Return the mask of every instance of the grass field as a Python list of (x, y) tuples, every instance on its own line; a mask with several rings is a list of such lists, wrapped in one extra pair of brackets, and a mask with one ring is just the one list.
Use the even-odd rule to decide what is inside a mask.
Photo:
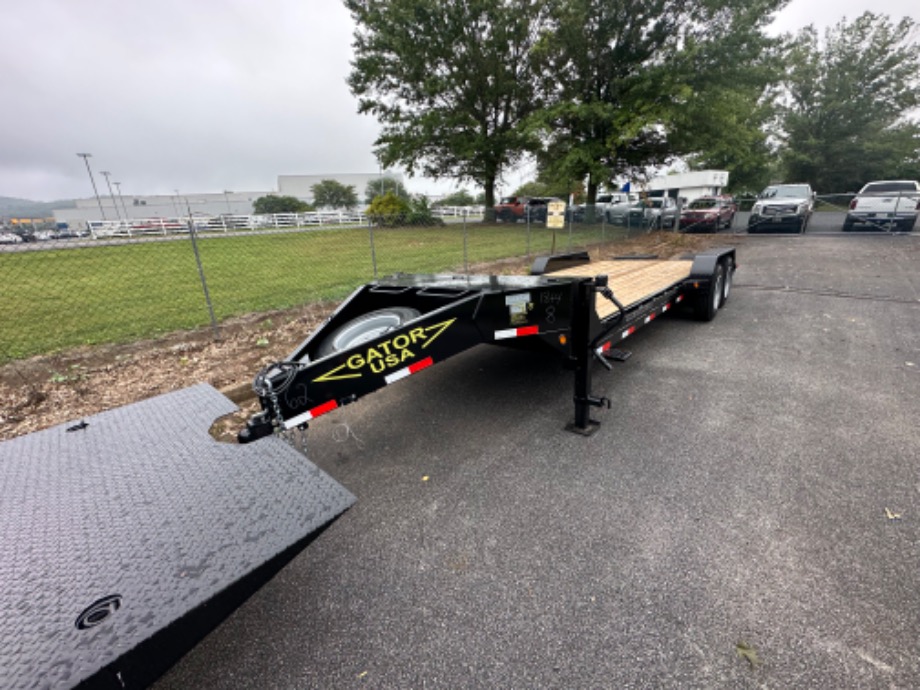
[[(108, 246), (60, 247), (0, 253), (0, 272), (4, 292), (0, 305), (0, 363), (88, 344), (124, 342), (207, 325), (209, 316), (192, 245), (187, 237), (165, 241), (137, 241)], [(233, 235), (198, 239), (203, 270), (217, 319), (295, 306), (318, 300), (342, 298), (361, 284), (374, 278), (370, 234), (367, 227), (277, 234)], [(378, 275), (405, 272), (463, 271), (464, 267), (464, 242), (469, 263), (550, 252), (554, 232), (541, 226), (509, 225), (470, 224), (431, 228), (374, 228), (374, 249)], [(556, 252), (612, 239), (614, 228), (598, 226), (576, 226), (570, 238), (569, 229), (556, 231)]]

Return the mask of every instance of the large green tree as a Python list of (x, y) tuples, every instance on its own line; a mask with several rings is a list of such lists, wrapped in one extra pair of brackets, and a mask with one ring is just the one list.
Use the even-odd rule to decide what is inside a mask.
[(318, 207), (353, 209), (358, 203), (358, 198), (353, 185), (344, 185), (336, 180), (326, 179), (312, 186), (311, 189), (313, 196), (314, 205)]
[(775, 73), (763, 60), (772, 43), (763, 30), (786, 0), (710, 0), (702, 3), (685, 0), (552, 0), (552, 33), (545, 38), (538, 51), (544, 62), (544, 74), (553, 80), (546, 87), (552, 94), (549, 105), (532, 119), (547, 141), (539, 163), (554, 176), (587, 181), (587, 202), (594, 202), (599, 186), (621, 176), (640, 177), (648, 170), (678, 157), (697, 155), (716, 144), (725, 149), (726, 157), (751, 155), (751, 143), (758, 152), (766, 152), (761, 114), (756, 107)]
[(484, 189), (487, 208), (494, 204), (495, 185), (501, 174), (535, 144), (533, 135), (525, 126), (526, 119), (541, 106), (542, 98), (533, 48), (547, 23), (547, 0), (457, 0), (343, 0), (356, 23), (352, 69), (348, 82), (352, 91), (359, 99), (359, 112), (374, 115), (383, 127), (376, 144), (376, 155), (385, 166), (400, 164), (411, 173), (419, 171), (432, 178), (451, 177), (474, 181)]
[(918, 24), (907, 17), (895, 23), (888, 17), (867, 12), (851, 22), (844, 20), (827, 30), (822, 42), (813, 26), (799, 32), (789, 54), (785, 83), (786, 99), (782, 112), (784, 139), (782, 160), (788, 180), (808, 182), (823, 193), (856, 191), (868, 180), (920, 176), (920, 128), (915, 111), (920, 104), (920, 46), (917, 41)]

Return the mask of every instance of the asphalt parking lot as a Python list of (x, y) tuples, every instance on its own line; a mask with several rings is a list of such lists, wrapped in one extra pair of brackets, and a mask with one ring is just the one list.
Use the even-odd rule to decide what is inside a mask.
[(915, 687), (920, 674), (920, 244), (918, 236), (812, 236), (739, 238), (737, 279), (729, 303), (711, 324), (668, 317), (623, 343), (634, 355), (611, 373), (595, 368), (594, 391), (614, 399), (613, 410), (596, 412), (602, 428), (588, 439), (562, 431), (571, 413), (572, 378), (554, 358), (486, 346), (476, 349), (319, 419), (308, 432), (307, 455), (357, 496), (359, 502), (159, 681), (155, 688), (378, 688)]

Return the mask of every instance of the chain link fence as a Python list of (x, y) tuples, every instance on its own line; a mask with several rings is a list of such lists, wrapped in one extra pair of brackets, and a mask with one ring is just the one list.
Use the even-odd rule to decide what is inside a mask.
[(570, 251), (616, 241), (654, 230), (689, 232), (874, 232), (911, 231), (919, 213), (916, 195), (891, 193), (889, 207), (857, 216), (853, 193), (817, 195), (812, 201), (805, 226), (794, 203), (780, 215), (766, 213), (756, 198), (716, 196), (714, 206), (661, 197), (615, 204), (567, 207), (563, 228), (548, 228), (546, 205), (505, 221), (485, 222), (483, 207), (437, 209), (428, 214), (390, 218), (369, 218), (359, 213), (281, 214), (266, 216), (175, 217), (149, 221), (93, 222), (80, 232), (49, 229), (24, 232), (0, 231), (0, 271), (4, 293), (0, 305), (0, 364), (84, 345), (127, 342), (183, 330), (210, 328), (219, 337), (221, 323), (230, 317), (285, 309), (325, 300), (340, 300), (361, 284), (392, 273), (495, 272), (488, 264), (510, 259), (525, 261), (538, 255)]
[(341, 299), (362, 283), (393, 273), (484, 272), (485, 264), (513, 258), (524, 260), (542, 254), (585, 248), (648, 230), (649, 226), (629, 221), (619, 226), (601, 214), (567, 219), (564, 229), (548, 229), (544, 218), (524, 218), (517, 222), (484, 222), (481, 208), (441, 209), (425, 218), (370, 219), (360, 214), (330, 214), (324, 218), (279, 214), (275, 216), (226, 216), (215, 219), (166, 218), (148, 222), (93, 222), (83, 231), (36, 230), (30, 234), (5, 232), (0, 236), (0, 272), (5, 292), (0, 304), (0, 364), (86, 345), (127, 342), (184, 330), (210, 328), (219, 336), (221, 323), (230, 317), (291, 308), (314, 302)]

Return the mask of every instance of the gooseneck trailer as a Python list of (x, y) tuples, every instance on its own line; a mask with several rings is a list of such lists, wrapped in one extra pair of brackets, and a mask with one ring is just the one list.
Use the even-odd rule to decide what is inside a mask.
[(574, 417), (565, 427), (575, 433), (591, 434), (599, 424), (591, 416), (591, 407), (611, 406), (608, 399), (591, 395), (592, 364), (595, 359), (609, 369), (609, 361), (628, 355), (614, 346), (663, 314), (679, 308), (702, 320), (711, 320), (728, 298), (736, 265), (735, 249), (721, 247), (671, 261), (647, 256), (631, 256), (593, 262), (586, 252), (539, 258), (528, 276), (492, 275), (397, 275), (372, 282), (357, 289), (331, 316), (286, 359), (265, 368), (253, 384), (262, 408), (238, 435), (243, 444), (279, 431), (307, 427), (309, 421), (482, 343), (489, 344), (556, 351), (574, 372)]

